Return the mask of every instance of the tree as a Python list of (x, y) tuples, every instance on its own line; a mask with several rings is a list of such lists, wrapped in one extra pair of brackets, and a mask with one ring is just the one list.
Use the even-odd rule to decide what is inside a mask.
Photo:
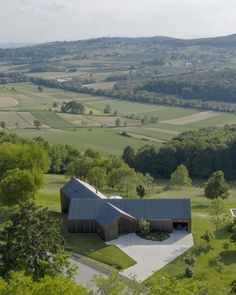
[(230, 284), (231, 289), (231, 293), (229, 294), (236, 294), (236, 280), (233, 280)]
[(117, 126), (118, 128), (121, 124), (121, 121), (118, 117), (115, 121), (116, 128)]
[(191, 266), (187, 266), (185, 269), (183, 276), (186, 278), (191, 278), (193, 275), (193, 271)]
[(88, 176), (89, 171), (94, 167), (94, 160), (88, 157), (81, 157), (83, 158), (75, 159), (67, 165), (66, 170), (67, 171), (66, 174), (72, 177), (78, 177), (83, 180), (86, 180)]
[(210, 246), (210, 242), (214, 239), (214, 235), (211, 233), (207, 231), (201, 236), (201, 240), (202, 238), (207, 244), (207, 248), (209, 251), (211, 247)]
[(17, 168), (21, 170), (27, 169), (32, 170), (36, 169), (36, 170), (40, 169), (44, 172), (48, 171), (50, 163), (48, 153), (42, 145), (35, 142), (30, 142), (32, 143), (27, 142), (23, 144), (18, 143), (16, 144), (4, 142), (4, 143), (0, 144), (0, 180), (3, 176), (7, 170), (11, 170)]
[(113, 113), (114, 116), (117, 116), (118, 115), (118, 111), (116, 109)]
[(107, 114), (111, 113), (111, 106), (108, 104), (107, 104), (104, 109), (104, 113)]
[(145, 187), (144, 186), (140, 184), (140, 185), (137, 186), (136, 189), (138, 195), (141, 199), (144, 198), (144, 197), (147, 193)]
[(127, 280), (115, 273), (111, 273), (108, 277), (101, 276), (101, 275), (94, 278), (94, 282), (96, 285), (97, 289), (96, 291), (96, 295), (128, 295), (132, 294), (133, 295), (142, 295), (148, 293), (146, 292), (146, 288), (144, 285), (140, 284), (133, 278), (132, 277)]
[(220, 256), (217, 256), (215, 257), (209, 261), (210, 265), (214, 267), (215, 268), (217, 272), (222, 273), (222, 272), (224, 268), (224, 264)]
[(138, 227), (138, 231), (141, 235), (145, 237), (146, 236), (150, 233), (150, 222), (148, 220), (142, 219), (139, 222)]
[(34, 122), (34, 126), (38, 129), (40, 129), (41, 125), (42, 125), (40, 121), (39, 120), (35, 120)]
[(89, 171), (88, 176), (88, 178), (89, 182), (93, 185), (98, 189), (103, 188), (107, 181), (107, 177), (106, 170), (104, 168), (98, 167), (94, 167)]
[(2, 129), (6, 129), (6, 122), (5, 121), (1, 121), (0, 125)]
[(221, 171), (217, 171), (212, 174), (212, 175), (208, 180), (205, 185), (205, 196), (210, 199), (219, 198), (226, 199), (229, 195), (229, 187), (225, 181), (224, 177), (224, 173)]
[(190, 252), (189, 251), (185, 257), (184, 256), (184, 261), (188, 266), (192, 267), (196, 261), (196, 259), (195, 255)]
[(134, 149), (132, 147), (128, 146), (124, 149), (122, 156), (122, 158), (126, 164), (127, 164), (131, 167), (134, 167), (135, 153)]
[(11, 272), (9, 280), (5, 281), (0, 279), (0, 295), (18, 295), (22, 294), (27, 295), (62, 295), (60, 294), (67, 295), (87, 295), (88, 293), (87, 289), (83, 287), (78, 285), (71, 280), (65, 277), (61, 276), (57, 276), (53, 277), (47, 276), (37, 281), (33, 281), (32, 276), (27, 276), (22, 272)]
[(26, 275), (31, 275), (35, 280), (43, 277), (46, 275), (54, 275), (65, 273), (71, 274), (72, 270), (68, 258), (70, 257), (64, 251), (65, 242), (61, 234), (61, 230), (58, 221), (55, 216), (51, 215), (47, 208), (43, 208), (37, 205), (32, 201), (20, 203), (19, 208), (10, 216), (9, 221), (0, 231), (0, 275), (4, 277), (8, 277), (11, 271), (24, 271)]
[(67, 102), (64, 102), (61, 107), (61, 112), (64, 113), (78, 114), (82, 114), (85, 112), (85, 108), (84, 105), (79, 102), (75, 101), (71, 101)]
[(38, 86), (38, 90), (40, 93), (43, 92), (43, 87), (42, 86)]
[(171, 178), (170, 183), (172, 186), (180, 187), (191, 186), (191, 178), (190, 180), (188, 169), (182, 164), (180, 165), (179, 165), (175, 171), (171, 174)]
[(18, 168), (14, 168), (16, 169), (8, 170), (4, 175), (0, 182), (0, 198), (2, 202), (6, 205), (13, 205), (17, 204), (22, 201), (26, 201), (35, 196), (37, 190), (42, 186), (43, 180), (43, 175), (42, 171), (38, 170), (38, 171), (34, 170), (34, 171), (24, 169), (23, 171)]
[(212, 202), (209, 209), (209, 220), (215, 225), (216, 229), (217, 231), (221, 225), (222, 226), (225, 220), (225, 211), (224, 202), (222, 199), (218, 198), (217, 198), (212, 201)]
[(235, 243), (236, 243), (236, 226), (235, 221), (232, 227), (232, 231), (231, 229), (232, 232), (230, 236), (230, 242)]

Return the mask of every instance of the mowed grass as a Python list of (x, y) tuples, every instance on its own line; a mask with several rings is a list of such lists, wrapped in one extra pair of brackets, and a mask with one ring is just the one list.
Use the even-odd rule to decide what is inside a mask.
[[(223, 228), (216, 232), (214, 226), (210, 223), (208, 214), (209, 210), (210, 201), (204, 197), (203, 185), (205, 181), (194, 181), (194, 186), (190, 188), (186, 188), (179, 190), (168, 188), (169, 180), (157, 180), (156, 187), (153, 191), (152, 198), (191, 198), (192, 214), (192, 221), (193, 219), (192, 229), (195, 246), (203, 245), (204, 243), (200, 236), (207, 230), (214, 233), (216, 237), (212, 242), (213, 249), (208, 252), (197, 255), (197, 260), (193, 268), (194, 274), (193, 280), (195, 279), (212, 283), (216, 281), (227, 288), (232, 280), (235, 279), (236, 267), (236, 245), (232, 244), (227, 252), (223, 247), (223, 244), (229, 242), (229, 233)], [(121, 254), (119, 248), (110, 248), (95, 234), (70, 234), (64, 231), (64, 235), (67, 241), (69, 248), (73, 251), (106, 263), (110, 265), (117, 265), (117, 267), (127, 267), (134, 263), (131, 259)], [(60, 212), (59, 195), (59, 189), (67, 180), (63, 175), (46, 175), (46, 187), (41, 191), (37, 198), (38, 203), (48, 207), (56, 212)], [(151, 277), (145, 281), (145, 285), (151, 283), (151, 281), (164, 276), (177, 276), (184, 272), (185, 265), (183, 261), (183, 256), (181, 256), (156, 273)], [(226, 211), (229, 215), (229, 208), (236, 207), (236, 192), (235, 183), (233, 183), (230, 193), (230, 197), (225, 202)], [(210, 265), (209, 261), (219, 255), (224, 263), (224, 268), (221, 275)]]
[[(96, 128), (78, 128), (73, 131), (58, 130), (46, 129), (39, 130), (31, 129), (19, 129), (13, 130), (17, 135), (31, 138), (40, 136), (46, 140), (50, 143), (61, 144), (67, 144), (79, 148), (82, 152), (90, 148), (94, 149), (104, 154), (108, 154), (121, 155), (125, 147), (128, 145), (132, 146), (135, 149), (141, 148), (142, 146), (147, 144), (147, 142), (140, 140), (123, 136), (120, 136), (114, 128), (108, 128), (98, 127)], [(157, 143), (150, 143), (158, 147), (161, 145)], [(13, 132), (13, 131), (7, 130), (7, 132)]]
[[(67, 228), (66, 215), (61, 213), (60, 212), (60, 198), (59, 191), (61, 186), (68, 180), (62, 175), (45, 175), (45, 185), (43, 189), (37, 194), (36, 199), (37, 204), (48, 208), (51, 212), (53, 216), (59, 220), (61, 224), (62, 234), (65, 239), (67, 249), (71, 252), (81, 254), (87, 256), (91, 258), (107, 264), (116, 268), (122, 270), (135, 264), (136, 262), (126, 254), (117, 247), (108, 245), (96, 234), (90, 234), (68, 233)], [(15, 208), (14, 207), (10, 208), (6, 206), (0, 205), (0, 229), (9, 218), (10, 214), (12, 214)]]
[[(186, 188), (182, 190), (174, 190), (176, 189), (164, 190), (158, 194), (158, 197), (165, 198), (191, 198), (192, 216), (192, 229), (195, 247), (205, 245), (201, 237), (203, 233), (207, 230), (215, 234), (215, 238), (212, 242), (212, 247), (213, 249), (208, 252), (203, 252), (196, 256), (196, 262), (193, 268), (194, 276), (191, 280), (198, 280), (208, 282), (213, 285), (216, 281), (220, 285), (224, 286), (228, 293), (230, 282), (235, 279), (236, 269), (236, 245), (231, 243), (229, 250), (225, 250), (222, 245), (225, 243), (229, 243), (229, 239), (230, 233), (226, 231), (224, 227), (217, 231), (213, 225), (209, 220), (209, 209), (210, 201), (204, 197), (204, 193), (202, 185), (204, 181), (198, 183), (198, 185), (190, 188)], [(152, 282), (165, 276), (171, 277), (172, 276), (178, 276), (184, 272), (185, 266), (183, 259), (184, 255), (182, 255), (159, 271), (153, 274), (153, 276), (146, 280), (144, 284), (152, 284)], [(233, 185), (230, 192), (230, 196), (225, 202), (226, 213), (230, 216), (229, 209), (236, 207), (236, 191)], [(220, 256), (224, 264), (224, 267), (222, 273), (217, 272), (214, 267), (211, 267), (210, 260), (218, 256)], [(162, 185), (164, 187), (168, 185), (168, 181), (164, 181), (159, 180), (158, 185)], [(222, 294), (217, 292), (208, 294)]]
[[(63, 175), (45, 175), (45, 184), (44, 186), (37, 195), (36, 199), (38, 204), (48, 208), (54, 212), (55, 216), (61, 220), (62, 228), (62, 233), (67, 243), (67, 248), (72, 252), (84, 255), (107, 264), (115, 267), (122, 270), (136, 263), (136, 262), (117, 247), (115, 246), (108, 245), (96, 234), (90, 234), (70, 233), (69, 234), (67, 230), (66, 215), (60, 213), (60, 195), (59, 193), (60, 189), (69, 179)], [(0, 213), (0, 223), (2, 217)]]

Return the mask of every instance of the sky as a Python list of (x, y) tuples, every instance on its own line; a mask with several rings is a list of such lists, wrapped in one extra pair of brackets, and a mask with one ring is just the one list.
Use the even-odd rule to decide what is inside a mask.
[(75, 40), (92, 38), (96, 37), (121, 36), (129, 37), (146, 36), (169, 36), (181, 38), (193, 38), (225, 35), (236, 33), (236, 0), (0, 0), (0, 43), (8, 42), (12, 42), (16, 43), (20, 42), (33, 43), (61, 40)]

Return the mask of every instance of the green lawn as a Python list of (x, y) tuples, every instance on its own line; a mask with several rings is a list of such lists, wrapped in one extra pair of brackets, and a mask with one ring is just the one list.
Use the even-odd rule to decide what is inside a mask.
[[(192, 228), (195, 246), (203, 245), (204, 243), (200, 237), (207, 230), (214, 233), (216, 237), (212, 243), (213, 249), (208, 252), (203, 252), (197, 256), (197, 260), (193, 268), (194, 276), (191, 280), (195, 279), (213, 283), (216, 281), (227, 288), (236, 275), (236, 245), (231, 244), (229, 250), (224, 250), (223, 245), (225, 242), (229, 242), (229, 234), (224, 228), (215, 232), (215, 228), (210, 222), (208, 216), (208, 212), (210, 201), (203, 196), (203, 181), (194, 181), (194, 186), (190, 188), (186, 188), (182, 190), (168, 189), (168, 180), (158, 180), (154, 189), (151, 197), (156, 198), (191, 198), (192, 214)], [(62, 223), (63, 234), (67, 242), (67, 246), (71, 251), (82, 254), (89, 257), (116, 267), (120, 269), (124, 269), (136, 263), (118, 248), (114, 246), (107, 246), (102, 239), (95, 234), (71, 234), (66, 231), (65, 216), (60, 214), (60, 207), (59, 188), (68, 180), (62, 175), (46, 175), (45, 180), (45, 187), (38, 193), (37, 198), (38, 204), (45, 206), (52, 210), (57, 217), (59, 217)], [(184, 272), (184, 267), (183, 256), (181, 256), (156, 273), (151, 277), (145, 281), (145, 284), (150, 284), (158, 278), (165, 276), (177, 276)], [(235, 183), (231, 183), (233, 184), (231, 189), (229, 198), (225, 201), (226, 211), (229, 215), (229, 208), (236, 207), (236, 190)], [(209, 263), (210, 260), (219, 255), (224, 263), (224, 268), (222, 274), (218, 273)], [(10, 212), (9, 208), (5, 207), (1, 207), (0, 214), (0, 222), (7, 220)]]
[[(214, 281), (227, 288), (232, 280), (236, 278), (236, 245), (232, 244), (228, 250), (224, 250), (223, 245), (225, 243), (229, 243), (229, 233), (224, 228), (216, 232), (214, 227), (209, 220), (208, 213), (210, 201), (204, 197), (202, 187), (198, 185), (191, 188), (187, 188), (183, 190), (164, 190), (157, 196), (164, 198), (191, 198), (192, 214), (192, 229), (195, 247), (204, 245), (203, 240), (199, 237), (207, 230), (214, 233), (216, 238), (213, 240), (212, 245), (213, 249), (208, 252), (197, 255), (197, 260), (193, 268), (194, 275), (191, 280), (197, 279), (198, 280), (208, 282), (214, 285)], [(185, 266), (183, 260), (183, 256), (181, 256), (156, 273), (151, 277), (145, 281), (145, 284), (152, 284), (157, 278), (159, 279), (164, 276), (177, 276), (183, 273)], [(209, 261), (218, 255), (221, 257), (224, 264), (224, 268), (222, 274), (218, 273), (210, 264)], [(234, 186), (230, 193), (230, 197), (225, 202), (226, 212), (230, 217), (229, 208), (236, 207), (236, 191)], [(162, 184), (164, 188), (168, 182), (159, 181), (158, 185)], [(202, 182), (196, 182), (199, 184)]]

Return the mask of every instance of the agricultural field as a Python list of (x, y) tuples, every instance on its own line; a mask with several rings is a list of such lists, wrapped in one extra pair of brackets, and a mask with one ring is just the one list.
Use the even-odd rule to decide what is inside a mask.
[[(78, 147), (83, 151), (89, 148), (95, 148), (103, 154), (113, 154), (120, 155), (125, 147), (129, 145), (136, 149), (140, 148), (144, 145), (149, 144), (159, 147), (178, 135), (180, 132), (212, 126), (224, 126), (224, 124), (229, 124), (236, 123), (236, 115), (232, 114), (217, 112), (203, 112), (195, 109), (165, 106), (153, 104), (132, 102), (98, 96), (72, 92), (59, 89), (44, 87), (42, 92), (38, 91), (38, 86), (31, 83), (13, 83), (6, 86), (0, 86), (0, 122), (5, 122), (5, 131), (12, 132), (28, 137), (40, 136), (52, 143), (66, 143)], [(77, 101), (83, 104), (85, 108), (85, 114), (69, 114), (61, 113), (60, 109), (63, 102), (67, 102), (72, 100)], [(40, 129), (37, 131), (33, 122), (38, 119), (41, 123)], [(110, 108), (110, 113), (104, 113), (104, 109), (108, 104)], [(98, 82), (99, 85), (104, 82)], [(153, 117), (156, 123), (153, 123)]]

